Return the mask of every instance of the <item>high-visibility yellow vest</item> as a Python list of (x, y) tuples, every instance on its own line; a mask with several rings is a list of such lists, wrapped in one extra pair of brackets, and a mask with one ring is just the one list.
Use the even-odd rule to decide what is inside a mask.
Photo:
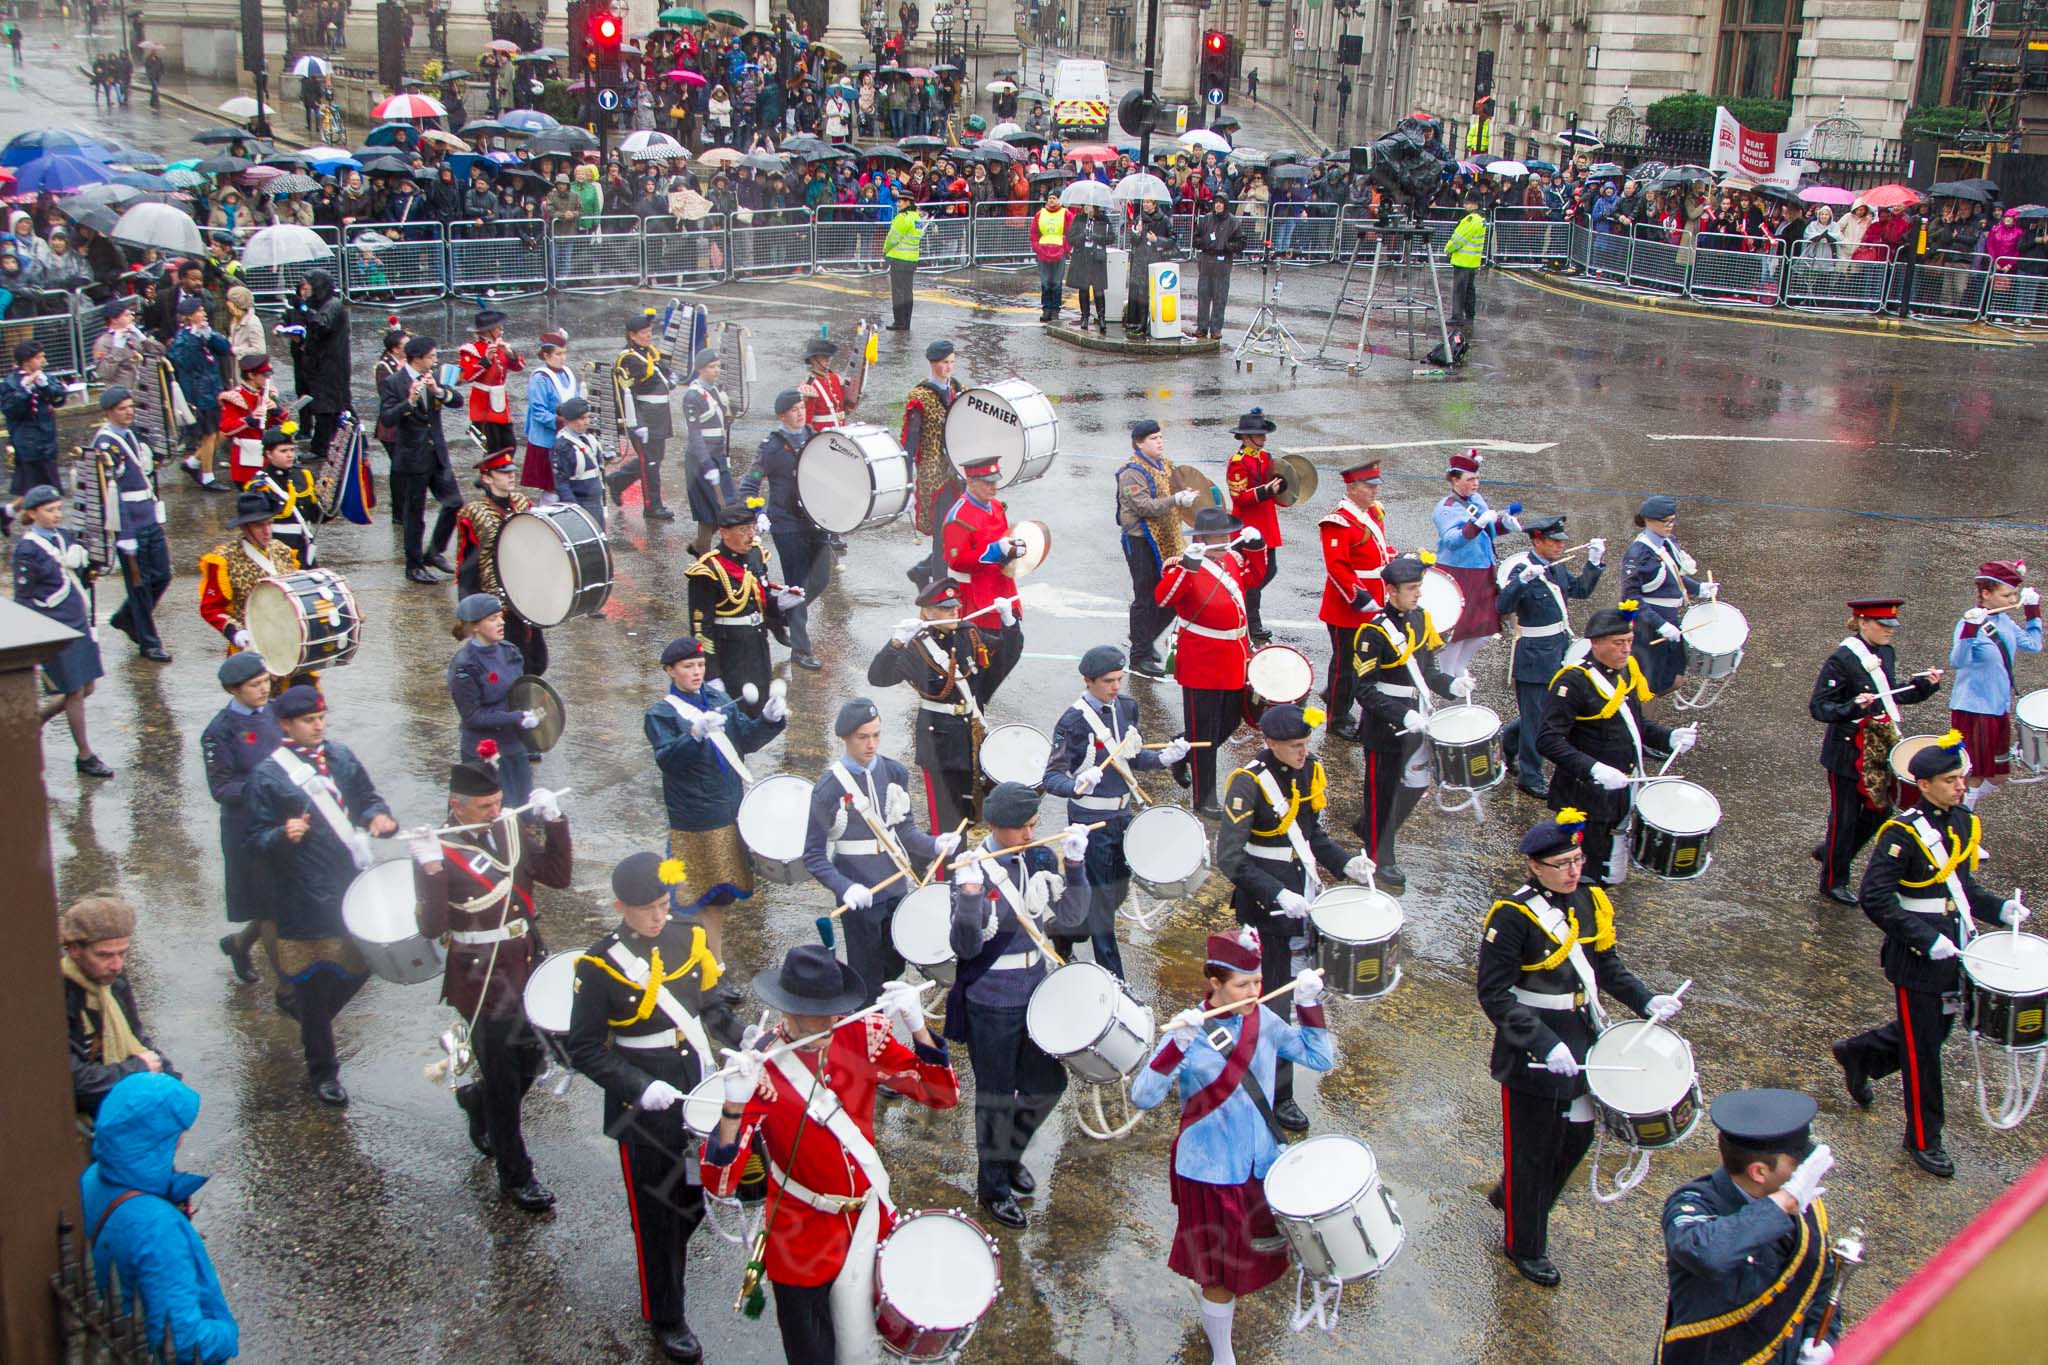
[(1037, 214), (1036, 221), (1040, 244), (1053, 247), (1062, 247), (1067, 216), (1066, 210), (1043, 209)]

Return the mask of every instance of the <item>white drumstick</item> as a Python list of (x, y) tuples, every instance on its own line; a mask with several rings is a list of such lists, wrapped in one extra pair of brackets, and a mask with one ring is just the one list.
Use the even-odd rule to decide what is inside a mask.
[[(1635, 1035), (1622, 1047), (1620, 1055), (1625, 1055), (1633, 1049), (1648, 1034), (1649, 1030), (1645, 1029), (1636, 1031)], [(1692, 979), (1688, 978), (1672, 993), (1674, 999), (1680, 999), (1693, 983)]]
[[(502, 810), (498, 820), (438, 827), (419, 827), (395, 831), (389, 838), (414, 837), (424, 835), (435, 836), (478, 829), (490, 828), (506, 817), (522, 814), (532, 809), (535, 803), (531, 801), (518, 807)], [(566, 787), (552, 793), (557, 799), (572, 794), (573, 789)]]
[[(2016, 886), (2013, 893), (2013, 901), (2025, 909), (2022, 897), (2022, 890)], [(2015, 940), (2020, 935), (2020, 920), (2016, 917), (2014, 922), (2011, 926), (2012, 935)]]
[(785, 697), (788, 689), (786, 680), (778, 677), (771, 681), (769, 692), (771, 699), (780, 699)]
[[(1581, 1072), (1639, 1072), (1648, 1069), (1644, 1067), (1607, 1064), (1598, 1064), (1592, 1065), (1582, 1064), (1577, 1068)], [(1531, 1061), (1527, 1064), (1530, 1069), (1548, 1069), (1546, 1063), (1541, 1061)]]

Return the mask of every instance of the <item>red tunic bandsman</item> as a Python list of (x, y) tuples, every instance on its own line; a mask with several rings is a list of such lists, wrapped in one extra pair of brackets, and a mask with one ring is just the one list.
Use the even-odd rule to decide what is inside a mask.
[(972, 684), (978, 701), (986, 707), (1022, 654), (1021, 608), (1015, 579), (1005, 573), (1005, 566), (1025, 552), (1024, 541), (1011, 536), (1005, 505), (995, 496), (1000, 461), (988, 457), (963, 466), (967, 489), (947, 509), (940, 529), (940, 546), (945, 570), (959, 586), (962, 618), (971, 618), (989, 644), (990, 661)]
[(1357, 722), (1354, 714), (1356, 633), (1385, 601), (1384, 567), (1395, 555), (1386, 533), (1384, 509), (1376, 498), (1382, 470), (1377, 458), (1342, 471), (1346, 496), (1317, 523), (1326, 573), (1318, 616), (1329, 631), (1332, 649), (1327, 698), (1331, 733), (1344, 739), (1356, 738)]
[(509, 373), (525, 369), (523, 359), (501, 342), (506, 315), (495, 309), (482, 309), (474, 318), (475, 339), (463, 345), (457, 353), (461, 382), (469, 384), (468, 419), (482, 432), (487, 452), (513, 449), (514, 433), (509, 402)]
[(1245, 589), (1250, 638), (1261, 646), (1272, 639), (1261, 620), (1261, 590), (1277, 573), (1277, 550), (1282, 545), (1277, 498), (1284, 488), (1270, 453), (1265, 449), (1267, 438), (1278, 427), (1256, 406), (1240, 418), (1232, 433), (1240, 438), (1240, 446), (1228, 462), (1226, 477), (1232, 512), (1245, 525), (1258, 531), (1266, 546), (1264, 577)]
[(806, 423), (816, 432), (831, 430), (845, 425), (859, 397), (858, 392), (849, 399), (843, 379), (831, 369), (830, 362), (839, 347), (825, 337), (815, 337), (807, 343), (803, 354), (808, 372), (799, 389), (804, 401)]
[(266, 354), (243, 356), (239, 362), (240, 384), (220, 395), (220, 436), (229, 453), (231, 478), (238, 485), (245, 484), (257, 474), (263, 463), (262, 436), (265, 428), (279, 421), (282, 415), (270, 387), (271, 362)]
[(1243, 527), (1237, 518), (1219, 508), (1203, 508), (1197, 513), (1189, 549), (1166, 567), (1154, 595), (1161, 605), (1171, 607), (1178, 618), (1174, 670), (1182, 689), (1185, 738), (1209, 743), (1192, 751), (1193, 793), (1197, 813), (1219, 815), (1215, 790), (1216, 752), (1234, 733), (1244, 716), (1245, 686), (1250, 654), (1245, 596), (1252, 585), (1264, 580), (1264, 554), (1250, 531), (1244, 536), (1245, 552), (1229, 547)]

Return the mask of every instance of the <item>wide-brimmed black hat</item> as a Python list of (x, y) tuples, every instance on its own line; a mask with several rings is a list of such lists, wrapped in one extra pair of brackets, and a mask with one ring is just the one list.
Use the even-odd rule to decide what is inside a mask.
[(233, 516), (225, 524), (230, 529), (245, 525), (274, 520), (278, 508), (268, 495), (259, 491), (243, 491), (237, 495)]
[(1216, 506), (1198, 509), (1192, 531), (1195, 536), (1233, 534), (1243, 528), (1243, 523), (1227, 510)]
[(1264, 414), (1262, 409), (1256, 407), (1239, 418), (1231, 433), (1235, 435), (1268, 435), (1277, 431), (1277, 424)]
[(789, 949), (780, 968), (757, 974), (752, 983), (753, 993), (765, 1004), (784, 1013), (809, 1016), (844, 1014), (859, 1009), (866, 1000), (865, 984), (851, 967), (837, 961), (831, 950), (820, 944), (808, 944)]

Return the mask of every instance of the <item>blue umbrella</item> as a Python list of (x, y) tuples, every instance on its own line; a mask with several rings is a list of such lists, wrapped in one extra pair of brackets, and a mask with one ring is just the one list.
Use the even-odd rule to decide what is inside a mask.
[(409, 143), (416, 140), (418, 130), (407, 124), (394, 122), (382, 124), (371, 130), (365, 138), (364, 146), (396, 146), (402, 141)]
[(87, 185), (106, 182), (112, 175), (105, 167), (94, 161), (71, 155), (43, 155), (19, 166), (12, 193), (19, 195), (45, 191), (60, 194), (73, 192)]
[(333, 175), (342, 169), (360, 169), (363, 163), (355, 158), (347, 156), (316, 161), (312, 163), (313, 169), (321, 175)]
[(58, 154), (94, 160), (107, 160), (106, 146), (87, 133), (75, 129), (51, 128), (25, 131), (10, 139), (0, 153), (0, 165), (15, 167), (23, 166), (44, 155)]
[(125, 171), (113, 176), (113, 183), (148, 191), (172, 191), (178, 187), (160, 175), (137, 171)]
[(518, 132), (533, 133), (560, 126), (557, 120), (542, 111), (525, 109), (511, 111), (501, 115), (499, 120), (508, 128)]

